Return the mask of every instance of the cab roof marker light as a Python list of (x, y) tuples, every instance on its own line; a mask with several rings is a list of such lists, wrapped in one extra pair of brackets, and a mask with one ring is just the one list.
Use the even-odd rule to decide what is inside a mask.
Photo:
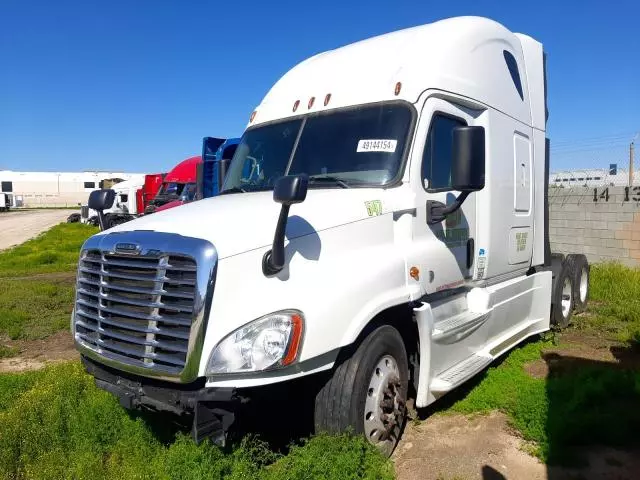
[(315, 99), (315, 97), (311, 97), (309, 100), (308, 105), (308, 109), (311, 109), (314, 103)]
[(257, 110), (254, 110), (251, 115), (250, 118), (249, 122), (252, 123), (254, 120), (257, 113)]
[(298, 108), (300, 101), (298, 100), (297, 99), (294, 103), (292, 111), (295, 112)]
[(331, 97), (331, 93), (327, 93), (324, 100), (324, 106), (327, 106), (330, 101)]
[(400, 93), (402, 87), (402, 83), (401, 82), (397, 82), (395, 86), (395, 91), (394, 89), (395, 96), (398, 96)]

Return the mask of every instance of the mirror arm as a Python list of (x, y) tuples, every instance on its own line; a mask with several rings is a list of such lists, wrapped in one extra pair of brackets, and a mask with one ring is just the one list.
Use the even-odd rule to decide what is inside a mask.
[(284, 268), (285, 260), (285, 251), (284, 247), (286, 227), (289, 213), (290, 205), (283, 204), (281, 208), (280, 213), (275, 232), (272, 248), (271, 250), (267, 251), (263, 257), (262, 266), (263, 274), (266, 276), (271, 276), (277, 274)]
[(105, 216), (102, 210), (98, 211), (98, 217), (101, 231), (104, 231), (106, 228)]
[(447, 206), (441, 202), (432, 200), (427, 200), (427, 223), (430, 225), (436, 224), (442, 222), (450, 214), (458, 210), (471, 192), (472, 191), (463, 191), (458, 196), (453, 203)]

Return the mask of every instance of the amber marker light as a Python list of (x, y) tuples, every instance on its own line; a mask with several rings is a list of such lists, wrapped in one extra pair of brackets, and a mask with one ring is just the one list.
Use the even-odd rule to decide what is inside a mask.
[(257, 113), (257, 111), (253, 111), (250, 117), (250, 122), (251, 124), (254, 120)]
[(400, 93), (402, 87), (402, 83), (401, 82), (397, 82), (395, 86), (395, 88), (394, 92), (397, 97)]
[(298, 108), (300, 101), (298, 100), (297, 99), (294, 103), (292, 112), (296, 112), (296, 111)]
[(286, 355), (282, 361), (282, 365), (285, 366), (292, 364), (296, 360), (298, 356), (298, 352), (301, 344), (303, 329), (303, 321), (300, 315), (295, 314), (291, 316), (292, 328), (291, 337)]
[(416, 280), (419, 280), (419, 270), (416, 266), (412, 266), (410, 269), (410, 276)]
[(330, 101), (331, 97), (331, 93), (328, 93), (325, 97), (324, 102), (324, 106), (327, 106)]
[(311, 97), (309, 100), (308, 105), (308, 109), (311, 109), (312, 105), (313, 106), (315, 99), (315, 97)]

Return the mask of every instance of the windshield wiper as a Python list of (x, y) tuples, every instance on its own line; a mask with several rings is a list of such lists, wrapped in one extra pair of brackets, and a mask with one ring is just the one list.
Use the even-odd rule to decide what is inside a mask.
[(238, 186), (227, 189), (226, 189), (219, 193), (219, 195), (221, 195), (231, 193), (245, 193), (248, 191), (243, 188)]
[(350, 185), (342, 179), (338, 177), (332, 176), (321, 176), (309, 176), (309, 182), (312, 183), (328, 182), (336, 184), (342, 188), (350, 188)]

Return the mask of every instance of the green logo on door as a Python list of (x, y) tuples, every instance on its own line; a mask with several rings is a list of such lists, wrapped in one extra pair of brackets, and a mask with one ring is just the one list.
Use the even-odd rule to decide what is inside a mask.
[(374, 200), (372, 201), (365, 201), (365, 206), (367, 210), (369, 216), (378, 216), (382, 214), (382, 204), (380, 200)]

